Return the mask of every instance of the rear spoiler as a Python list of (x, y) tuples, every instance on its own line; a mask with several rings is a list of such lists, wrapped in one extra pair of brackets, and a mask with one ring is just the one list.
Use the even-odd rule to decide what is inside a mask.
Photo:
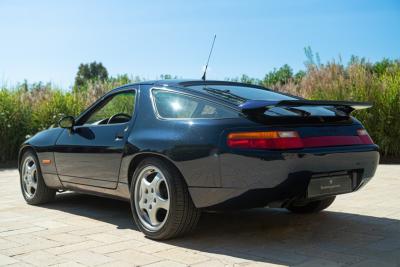
[(287, 107), (310, 106), (330, 106), (344, 112), (348, 115), (355, 110), (359, 110), (368, 108), (373, 107), (371, 103), (364, 102), (342, 101), (318, 100), (303, 100), (282, 100), (278, 101), (258, 100), (249, 100), (239, 106), (242, 112), (246, 114), (263, 113), (268, 110), (274, 107)]

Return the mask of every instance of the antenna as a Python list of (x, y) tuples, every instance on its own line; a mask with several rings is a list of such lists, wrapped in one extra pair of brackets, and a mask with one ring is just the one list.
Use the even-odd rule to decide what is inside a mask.
[(214, 36), (212, 44), (208, 58), (205, 68), (203, 75), (201, 79), (204, 81), (206, 80), (206, 74), (209, 62), (213, 49), (216, 37), (216, 34), (214, 34)]

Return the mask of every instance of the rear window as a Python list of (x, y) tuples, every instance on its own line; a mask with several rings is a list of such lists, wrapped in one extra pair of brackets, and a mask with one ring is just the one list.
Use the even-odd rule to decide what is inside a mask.
[(264, 89), (259, 88), (255, 87), (237, 86), (231, 85), (198, 85), (194, 86), (187, 86), (190, 88), (204, 92), (206, 92), (212, 95), (222, 98), (235, 104), (239, 105), (249, 100), (295, 100), (296, 98), (285, 95)]
[[(282, 94), (265, 89), (248, 86), (224, 85), (199, 85), (187, 86), (190, 88), (213, 95), (217, 97), (222, 98), (234, 104), (239, 105), (249, 100), (266, 100), (270, 101), (289, 100), (298, 100), (298, 98)], [(265, 112), (264, 114), (271, 117), (280, 116), (306, 117), (311, 116), (326, 116), (328, 117), (341, 115), (339, 111), (332, 107), (312, 107), (301, 106), (297, 107), (274, 107)]]
[(196, 97), (192, 97), (188, 95), (176, 93), (168, 91), (162, 90), (153, 90), (152, 92), (153, 94), (156, 110), (159, 116), (163, 118), (180, 119), (196, 119), (194, 118), (208, 119), (235, 118), (239, 116), (237, 112), (221, 105), (216, 104)]

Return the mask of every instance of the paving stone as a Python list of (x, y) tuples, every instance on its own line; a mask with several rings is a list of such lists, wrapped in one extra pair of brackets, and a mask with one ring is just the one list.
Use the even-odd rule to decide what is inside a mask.
[(21, 244), (19, 243), (14, 242), (4, 239), (0, 239), (0, 251), (3, 250), (16, 247), (21, 246)]
[(69, 231), (69, 235), (70, 234), (81, 236), (85, 236), (98, 233), (103, 233), (110, 229), (110, 226), (101, 226), (97, 227), (92, 227), (88, 228), (76, 227), (76, 229)]
[(60, 246), (60, 244), (61, 243), (50, 240), (43, 239), (39, 239), (39, 240), (32, 237), (32, 242), (20, 246), (14, 247), (8, 249), (0, 250), (0, 253), (5, 255), (12, 256), (19, 255), (31, 252), (36, 251), (47, 249), (55, 247)]
[(143, 244), (142, 246), (138, 246), (135, 250), (150, 254), (166, 250), (170, 249), (175, 248), (175, 246), (166, 244), (165, 243), (155, 242), (157, 243), (149, 244)]
[(40, 231), (45, 229), (46, 228), (38, 227), (27, 227), (25, 228), (1, 232), (0, 233), (0, 237), (4, 237), (21, 234), (28, 234), (32, 232), (35, 232)]
[(85, 265), (72, 261), (67, 261), (67, 262), (51, 265), (53, 267), (85, 267)]
[(288, 265), (274, 264), (276, 263), (262, 262), (252, 262), (247, 264), (241, 265), (239, 266), (248, 267), (281, 267), (286, 266)]
[[(139, 266), (132, 263), (120, 261), (112, 261), (114, 262), (104, 263), (106, 264), (97, 265), (97, 267), (134, 267)], [(174, 266), (169, 266), (172, 267)]]
[(75, 251), (84, 250), (92, 248), (103, 245), (105, 244), (100, 242), (94, 241), (87, 241), (83, 242), (74, 244), (67, 244), (60, 246), (48, 249), (46, 251), (52, 254), (57, 255), (71, 252)]
[[(215, 260), (210, 260), (202, 262), (195, 264), (190, 265), (190, 266), (195, 267), (223, 267), (230, 266), (218, 260), (213, 259)], [(248, 266), (246, 265), (245, 265), (246, 267)]]
[(53, 220), (43, 220), (45, 221), (40, 221), (33, 223), (36, 226), (42, 227), (48, 229), (56, 229), (65, 227), (69, 226), (67, 224), (63, 223)]
[(152, 255), (136, 251), (136, 250), (132, 249), (128, 249), (126, 250), (120, 251), (107, 254), (107, 256), (111, 257), (118, 260), (136, 265), (144, 265), (160, 261), (162, 260), (162, 258)]
[(281, 209), (255, 209), (247, 211), (231, 212), (203, 213), (197, 229), (193, 233), (182, 238), (161, 242), (151, 240), (143, 236), (132, 221), (129, 205), (124, 202), (69, 193), (57, 196), (56, 201), (43, 206), (26, 205), (20, 193), (17, 170), (0, 171), (0, 264), (10, 266), (102, 266), (194, 266), (198, 267), (205, 266), (326, 266), (400, 266), (400, 199), (398, 194), (400, 165), (380, 165), (375, 178), (361, 191), (351, 194), (338, 196), (334, 204), (323, 213), (310, 215), (295, 215)]
[(93, 266), (102, 264), (114, 261), (113, 259), (104, 255), (85, 250), (80, 250), (82, 251), (76, 251), (67, 253), (60, 255), (60, 257), (75, 261), (75, 262), (88, 266)]
[(265, 248), (257, 249), (250, 251), (246, 252), (253, 255), (263, 258), (267, 261), (270, 261), (275, 262), (279, 264), (283, 264), (294, 265), (299, 264), (307, 260), (308, 257), (303, 255), (298, 254), (292, 251), (282, 250), (272, 249), (268, 249), (266, 246)]
[[(156, 262), (145, 266), (148, 267), (184, 267), (189, 265), (179, 263), (174, 261), (164, 260), (166, 261), (162, 261)], [(213, 265), (207, 265), (211, 267)]]
[(398, 264), (391, 262), (386, 262), (381, 260), (377, 260), (370, 259), (366, 260), (365, 260), (354, 265), (351, 266), (354, 267), (394, 267), (399, 266)]
[(2, 266), (9, 265), (14, 263), (18, 263), (19, 261), (11, 257), (4, 255), (0, 254), (0, 266)]
[(51, 254), (44, 251), (36, 251), (24, 254), (15, 256), (14, 259), (17, 259), (26, 263), (29, 264), (37, 266), (45, 266), (57, 264), (61, 263), (66, 262), (66, 260), (60, 257)]
[(311, 259), (313, 260), (309, 260), (301, 264), (295, 265), (295, 267), (318, 267), (322, 266), (327, 267), (338, 267), (344, 265), (337, 262), (321, 259)]
[(227, 265), (243, 264), (243, 265), (251, 263), (254, 260), (263, 260), (263, 258), (259, 257), (253, 255), (240, 252), (230, 251), (225, 249), (221, 249), (217, 248), (218, 249), (212, 249), (211, 252), (199, 252), (197, 253), (211, 259), (215, 259), (224, 264)]
[(62, 242), (65, 244), (80, 243), (88, 240), (87, 238), (80, 236), (73, 235), (66, 233), (61, 233), (59, 234), (54, 234), (45, 236), (47, 239), (55, 241)]
[(209, 260), (209, 258), (203, 255), (194, 253), (190, 251), (184, 250), (185, 249), (173, 248), (175, 249), (166, 250), (155, 253), (153, 255), (163, 258), (178, 261), (178, 262), (191, 265), (197, 263)]
[(390, 251), (396, 249), (400, 249), (400, 241), (399, 237), (389, 237), (379, 241), (368, 244), (367, 247), (372, 250), (383, 251)]
[(128, 249), (133, 249), (137, 250), (142, 246), (146, 244), (139, 241), (133, 240), (127, 240), (129, 241), (124, 241), (111, 244), (102, 246), (94, 247), (89, 250), (97, 253), (101, 253), (104, 254)]
[(118, 242), (125, 241), (129, 239), (129, 237), (117, 236), (111, 234), (105, 233), (95, 233), (97, 234), (92, 234), (85, 236), (88, 240), (89, 239), (106, 243), (113, 243)]

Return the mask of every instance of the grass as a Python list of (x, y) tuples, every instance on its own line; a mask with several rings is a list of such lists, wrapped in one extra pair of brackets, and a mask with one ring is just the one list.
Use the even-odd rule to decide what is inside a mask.
[[(299, 79), (282, 79), (285, 83), (271, 84), (267, 85), (281, 91), (301, 96), (311, 99), (320, 99), (366, 101), (372, 102), (374, 106), (370, 109), (356, 112), (352, 114), (363, 123), (376, 143), (380, 146), (380, 150), (383, 156), (394, 158), (400, 158), (400, 62), (384, 60), (373, 65), (362, 60), (355, 60), (346, 66), (333, 62), (320, 66), (310, 65), (304, 75)], [(106, 92), (129, 81), (130, 80), (110, 78), (109, 81), (89, 83), (85, 88), (71, 92), (64, 91), (49, 84), (37, 84), (29, 86), (23, 84), (14, 88), (4, 87), (0, 89), (0, 164), (17, 158), (19, 145), (28, 137), (55, 124), (64, 115), (77, 115), (86, 107)], [(261, 82), (256, 79), (249, 79), (250, 81)]]

